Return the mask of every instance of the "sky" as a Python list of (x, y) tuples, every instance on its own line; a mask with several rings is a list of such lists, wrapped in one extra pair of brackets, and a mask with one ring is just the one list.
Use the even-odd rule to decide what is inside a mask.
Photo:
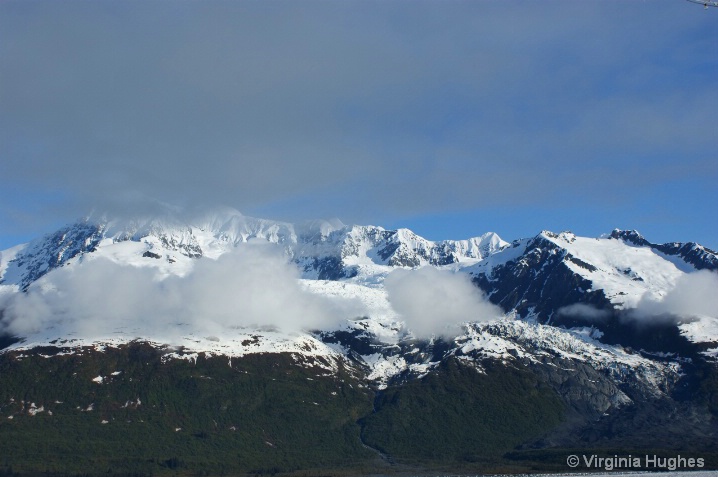
[(408, 228), (431, 240), (469, 238), (492, 230), (506, 240), (532, 236), (544, 229), (596, 237), (615, 228), (636, 229), (653, 242), (695, 241), (718, 250), (718, 135), (715, 130), (718, 99), (718, 11), (682, 0), (590, 1), (301, 1), (0, 1), (0, 250), (44, 234), (92, 211), (141, 212), (158, 201), (185, 207), (228, 205), (252, 216), (291, 221), (337, 217), (344, 222)]

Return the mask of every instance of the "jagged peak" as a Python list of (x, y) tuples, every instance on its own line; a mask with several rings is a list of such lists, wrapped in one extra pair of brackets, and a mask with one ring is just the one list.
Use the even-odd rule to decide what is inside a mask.
[(542, 238), (547, 239), (551, 241), (563, 241), (569, 243), (573, 243), (576, 239), (576, 235), (569, 230), (564, 231), (557, 233), (547, 230), (542, 230), (537, 236), (536, 238)]
[(505, 242), (497, 233), (489, 231), (479, 236), (470, 238), (469, 240), (479, 242), (502, 242), (508, 245), (508, 242)]
[(629, 242), (640, 246), (647, 245), (651, 244), (636, 230), (623, 230), (616, 228), (611, 233), (608, 238), (621, 240), (625, 242)]
[(347, 236), (354, 238), (360, 238), (368, 235), (377, 234), (390, 233), (392, 232), (387, 230), (380, 226), (366, 225), (360, 225), (355, 224), (351, 225), (347, 225), (344, 229), (339, 229), (346, 233)]
[(543, 238), (554, 239), (558, 238), (558, 234), (555, 233), (551, 231), (544, 229), (537, 235), (537, 239), (539, 237)]
[(571, 243), (575, 241), (576, 239), (576, 235), (570, 231), (564, 231), (559, 234), (559, 239), (560, 239), (566, 242)]
[(432, 243), (431, 241), (420, 236), (415, 233), (411, 230), (406, 228), (400, 228), (395, 231), (394, 238), (399, 241), (404, 242), (408, 241), (413, 242), (419, 241), (427, 243)]

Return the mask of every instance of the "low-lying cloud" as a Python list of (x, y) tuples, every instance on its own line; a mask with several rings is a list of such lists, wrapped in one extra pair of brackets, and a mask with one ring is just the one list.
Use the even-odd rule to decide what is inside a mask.
[(557, 316), (565, 317), (592, 322), (602, 322), (606, 320), (610, 317), (611, 313), (609, 310), (599, 309), (592, 305), (581, 303), (577, 303), (562, 307), (557, 310)]
[(245, 327), (275, 327), (285, 331), (296, 331), (334, 325), (342, 319), (353, 317), (348, 310), (322, 297), (303, 290), (298, 281), (298, 272), (275, 246), (270, 245), (248, 244), (223, 255), (216, 260), (199, 259), (190, 272), (183, 276), (159, 277), (155, 268), (118, 264), (101, 257), (51, 272), (31, 286), (26, 294), (12, 293), (0, 298), (5, 331), (15, 335), (24, 336), (53, 328), (85, 337), (104, 337), (118, 330), (141, 332), (170, 339), (188, 331), (220, 336), (229, 329)]
[(481, 290), (474, 286), (467, 275), (429, 267), (425, 267), (413, 270), (398, 269), (391, 272), (384, 281), (390, 304), (405, 322), (408, 328), (419, 338), (427, 338), (433, 335), (449, 335), (457, 331), (462, 322), (489, 321), (500, 317), (504, 314), (501, 309), (486, 300)]
[(682, 275), (676, 282), (674, 287), (661, 299), (645, 296), (640, 300), (635, 309), (631, 310), (628, 315), (630, 319), (640, 323), (649, 323), (659, 321), (679, 321), (703, 316), (718, 317), (718, 273), (703, 270)]

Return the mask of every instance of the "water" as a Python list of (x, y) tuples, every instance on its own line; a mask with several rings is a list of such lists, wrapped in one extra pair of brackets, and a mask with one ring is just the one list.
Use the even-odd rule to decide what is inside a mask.
[[(617, 477), (621, 476), (632, 477), (718, 477), (718, 470), (701, 470), (697, 471), (664, 471), (648, 472), (642, 471), (632, 472), (620, 471), (599, 473), (593, 472), (575, 472), (561, 473), (539, 474), (492, 474), (488, 475), (482, 474), (427, 474), (407, 475), (403, 477)], [(396, 477), (396, 475), (373, 474), (365, 477)]]

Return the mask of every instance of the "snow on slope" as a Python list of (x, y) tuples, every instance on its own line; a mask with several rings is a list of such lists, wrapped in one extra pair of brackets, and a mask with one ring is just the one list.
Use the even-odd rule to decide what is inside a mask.
[(669, 260), (665, 255), (649, 247), (636, 246), (623, 241), (610, 238), (592, 238), (578, 237), (569, 232), (557, 234), (545, 230), (535, 238), (521, 240), (470, 267), (466, 267), (464, 271), (491, 277), (491, 270), (512, 261), (521, 260), (531, 246), (536, 246), (537, 239), (542, 239), (556, 246), (552, 253), (566, 252), (568, 259), (564, 261), (571, 271), (593, 283), (593, 290), (602, 289), (606, 296), (617, 309), (633, 309), (644, 296), (659, 299), (672, 289), (679, 277), (692, 267), (684, 262), (680, 268), (677, 264), (680, 260), (673, 257)]
[[(691, 341), (697, 343), (707, 343), (714, 344), (718, 343), (718, 316), (707, 316), (703, 315), (678, 325), (682, 335)], [(714, 347), (703, 352), (704, 355), (718, 361), (718, 347)]]
[(607, 372), (616, 382), (624, 382), (628, 379), (637, 379), (658, 395), (666, 391), (666, 378), (675, 379), (681, 374), (681, 364), (675, 361), (663, 362), (652, 360), (633, 352), (628, 352), (620, 346), (601, 343), (595, 338), (601, 335), (596, 329), (586, 328), (566, 330), (540, 324), (508, 319), (489, 323), (468, 325), (466, 334), (455, 339), (460, 348), (461, 353), (473, 357), (487, 357), (508, 360), (525, 358), (537, 363), (542, 362), (543, 357), (553, 357), (585, 363), (597, 370)]
[(390, 305), (386, 291), (382, 288), (369, 286), (348, 281), (310, 280), (304, 279), (300, 282), (306, 290), (319, 295), (348, 303), (354, 303), (355, 317), (366, 316), (384, 322), (392, 323), (399, 320), (399, 316)]
[(594, 328), (563, 329), (519, 320), (505, 319), (489, 323), (468, 324), (465, 333), (454, 340), (460, 347), (461, 353), (476, 356), (509, 359), (524, 357), (531, 359), (542, 356), (553, 356), (587, 362), (600, 370), (610, 366), (616, 369), (645, 367), (653, 370), (661, 368), (653, 361), (635, 353), (629, 353), (621, 347), (602, 343), (595, 338), (601, 334)]
[[(596, 329), (588, 328), (567, 330), (537, 323), (531, 323), (507, 317), (501, 320), (485, 323), (466, 323), (461, 334), (451, 340), (451, 346), (442, 356), (453, 356), (476, 363), (480, 367), (480, 362), (485, 359), (498, 360), (505, 362), (524, 359), (536, 363), (543, 363), (546, 358), (555, 358), (588, 364), (595, 369), (605, 372), (619, 383), (631, 378), (639, 380), (656, 394), (664, 393), (667, 375), (676, 378), (681, 372), (681, 364), (675, 361), (663, 362), (653, 360), (636, 353), (627, 351), (620, 346), (608, 345), (600, 342), (595, 338), (601, 334)], [(420, 343), (387, 326), (377, 334), (375, 325), (368, 334), (375, 339), (375, 352), (361, 355), (361, 360), (369, 367), (368, 379), (382, 390), (396, 377), (408, 373), (421, 377), (439, 364), (437, 357), (429, 354), (418, 360)], [(354, 322), (353, 329), (366, 329), (364, 322)]]
[[(445, 354), (474, 359), (497, 359), (508, 362), (521, 357), (538, 363), (543, 357), (550, 356), (587, 363), (598, 370), (605, 370), (619, 381), (633, 375), (657, 393), (662, 392), (666, 375), (677, 376), (680, 372), (680, 364), (676, 362), (663, 363), (652, 360), (618, 346), (604, 344), (599, 341), (601, 334), (596, 328), (562, 329), (529, 321), (516, 320), (509, 314), (504, 319), (485, 323), (466, 323), (463, 333), (453, 339), (453, 347)], [(305, 284), (312, 292), (347, 300), (357, 299), (362, 303), (371, 319), (349, 321), (344, 329), (361, 331), (375, 342), (379, 351), (361, 356), (362, 361), (370, 368), (368, 378), (384, 389), (393, 378), (407, 372), (422, 376), (439, 363), (428, 360), (416, 363), (407, 361), (407, 352), (401, 345), (403, 340), (411, 340), (411, 335), (403, 333), (400, 318), (391, 307), (384, 290), (343, 282), (305, 280)], [(417, 353), (418, 349), (414, 348), (409, 354)]]
[(208, 356), (225, 356), (231, 359), (251, 354), (276, 353), (290, 353), (301, 358), (306, 363), (331, 371), (336, 371), (338, 362), (345, 358), (340, 352), (309, 334), (297, 333), (284, 333), (274, 330), (237, 329), (226, 331), (220, 336), (208, 336), (191, 329), (185, 329), (183, 334), (143, 333), (135, 338), (118, 328), (114, 337), (108, 337), (104, 334), (93, 335), (87, 334), (76, 336), (72, 333), (59, 336), (50, 332), (30, 336), (26, 341), (12, 345), (3, 351), (25, 351), (40, 347), (52, 346), (65, 349), (61, 354), (81, 352), (87, 347), (102, 351), (105, 347), (117, 347), (133, 342), (148, 343), (156, 347), (169, 350), (164, 359), (196, 359), (199, 353), (203, 353)]
[[(15, 283), (20, 280), (20, 276), (18, 276), (19, 269), (10, 265), (10, 262), (14, 261), (18, 254), (26, 248), (28, 244), (21, 244), (0, 252), (0, 282), (1, 284), (5, 278), (10, 283)], [(9, 274), (6, 278), (6, 272), (8, 268), (12, 268), (14, 275)]]
[[(676, 281), (684, 272), (678, 268), (674, 262), (665, 259), (662, 255), (647, 247), (634, 246), (616, 239), (578, 237), (571, 233), (554, 234), (545, 232), (541, 236), (567, 250), (572, 256), (580, 261), (566, 261), (567, 266), (577, 274), (591, 280), (595, 289), (603, 289), (607, 298), (619, 309), (634, 308), (647, 293), (650, 298), (659, 299), (675, 285)], [(580, 262), (590, 264), (593, 268), (582, 266)]]

